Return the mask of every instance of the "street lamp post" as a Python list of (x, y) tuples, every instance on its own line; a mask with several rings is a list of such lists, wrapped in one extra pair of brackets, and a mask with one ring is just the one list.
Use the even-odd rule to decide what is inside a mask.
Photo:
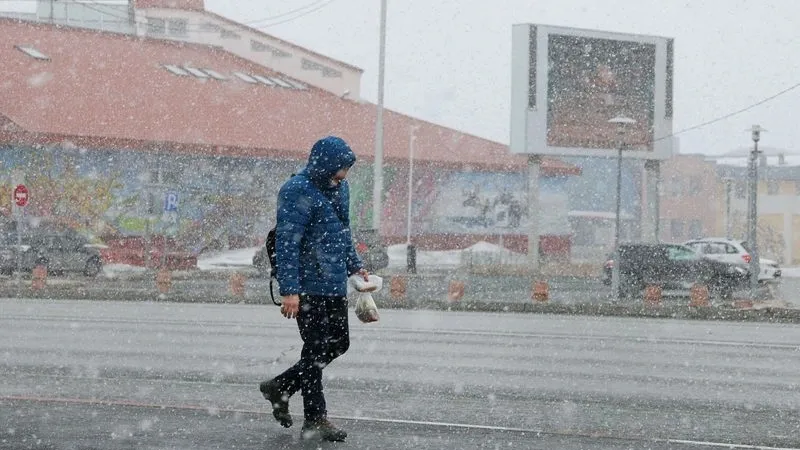
[(385, 73), (386, 33), (387, 11), (387, 0), (381, 0), (379, 43), (378, 87), (377, 112), (375, 136), (373, 190), (372, 226), (380, 237), (381, 225), (383, 182), (383, 163), (384, 127), (383, 116)]
[(750, 154), (749, 168), (748, 229), (748, 239), (750, 247), (750, 260), (749, 264), (750, 276), (750, 295), (751, 299), (755, 298), (757, 291), (760, 267), (759, 254), (757, 240), (757, 230), (758, 212), (757, 208), (758, 184), (759, 179), (758, 170), (758, 163), (759, 155), (758, 144), (760, 140), (761, 132), (767, 131), (758, 125), (754, 125), (749, 129), (754, 146)]
[(408, 181), (407, 204), (407, 237), (406, 241), (407, 251), (407, 273), (416, 273), (416, 248), (411, 242), (412, 218), (413, 181), (414, 157), (416, 133), (418, 126), (414, 125), (409, 129), (409, 158)]
[(614, 263), (612, 269), (612, 289), (615, 299), (620, 297), (619, 249), (621, 225), (621, 197), (622, 175), (622, 153), (624, 145), (624, 134), (626, 126), (636, 124), (635, 120), (627, 117), (619, 116), (607, 121), (617, 125), (617, 129), (618, 141), (617, 146), (616, 191), (615, 231), (614, 244)]
[(407, 206), (407, 237), (406, 241), (407, 245), (411, 245), (412, 213), (413, 182), (414, 156), (416, 136), (415, 133), (419, 126), (412, 126), (409, 131), (409, 158), (408, 181)]

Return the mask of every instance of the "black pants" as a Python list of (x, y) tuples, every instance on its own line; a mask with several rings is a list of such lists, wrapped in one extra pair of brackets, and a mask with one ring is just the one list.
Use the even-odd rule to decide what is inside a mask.
[(322, 383), (322, 372), (325, 367), (348, 350), (350, 342), (349, 335), (347, 297), (340, 297), (301, 295), (299, 313), (297, 320), (301, 337), (304, 343), (299, 362), (275, 378), (282, 391), (292, 395), (300, 389), (303, 399), (305, 420), (314, 420), (325, 418), (327, 413)]

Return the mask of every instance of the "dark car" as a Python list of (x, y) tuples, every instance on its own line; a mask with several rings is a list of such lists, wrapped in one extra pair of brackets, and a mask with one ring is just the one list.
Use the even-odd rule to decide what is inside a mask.
[[(370, 272), (374, 272), (386, 268), (389, 263), (389, 259), (387, 247), (383, 245), (376, 230), (372, 229), (361, 229), (353, 232), (354, 247), (364, 263), (365, 268)], [(254, 254), (253, 261), (253, 265), (263, 276), (268, 276), (270, 272), (270, 265), (266, 250), (266, 247), (262, 247)]]
[(683, 245), (658, 243), (631, 243), (620, 245), (617, 258), (612, 255), (606, 261), (603, 268), (603, 282), (607, 285), (611, 284), (614, 265), (619, 263), (620, 290), (623, 297), (638, 296), (647, 285), (659, 285), (662, 289), (677, 290), (689, 289), (695, 283), (707, 284), (712, 295), (724, 298), (731, 298), (734, 290), (745, 287), (749, 277), (747, 268), (741, 265), (717, 261), (700, 256), (693, 250)]
[(45, 266), (49, 273), (62, 274), (70, 272), (83, 274), (89, 277), (94, 277), (101, 273), (103, 266), (99, 249), (90, 243), (88, 239), (72, 230), (53, 230), (44, 228), (27, 230), (21, 237), (18, 244), (16, 232), (6, 233), (0, 246), (0, 271), (4, 274), (12, 274), (15, 270), (26, 271), (32, 271), (35, 266), (40, 265)]

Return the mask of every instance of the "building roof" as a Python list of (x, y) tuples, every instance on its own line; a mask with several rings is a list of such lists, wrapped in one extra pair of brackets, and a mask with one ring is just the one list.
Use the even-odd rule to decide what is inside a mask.
[[(293, 80), (216, 47), (20, 21), (0, 18), (0, 84), (3, 94), (0, 99), (0, 142), (39, 144), (65, 144), (88, 148), (168, 149), (172, 151), (226, 155), (246, 155), (303, 159), (316, 138), (335, 133), (348, 141), (360, 158), (373, 159), (376, 105), (350, 101), (313, 87), (287, 88), (247, 82), (235, 76), (234, 72)], [(415, 161), (450, 167), (496, 170), (522, 170), (526, 164), (525, 157), (511, 155), (508, 146), (385, 110), (384, 158), (396, 164), (408, 161), (411, 126), (417, 126)], [(543, 175), (578, 175), (580, 169), (549, 157), (543, 161)], [(209, 69), (228, 78), (224, 82), (207, 75), (202, 79), (185, 71), (186, 65), (191, 69)], [(184, 75), (176, 75), (164, 65), (175, 65)]]

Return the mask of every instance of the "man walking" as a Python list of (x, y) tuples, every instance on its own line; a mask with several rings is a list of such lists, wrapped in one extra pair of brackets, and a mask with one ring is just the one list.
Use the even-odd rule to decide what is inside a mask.
[(322, 383), (322, 371), (332, 361), (346, 352), (349, 346), (348, 306), (346, 297), (348, 276), (359, 273), (366, 279), (368, 275), (354, 248), (349, 223), (349, 191), (346, 175), (357, 159), (347, 143), (340, 138), (331, 136), (317, 141), (312, 148), (305, 168), (282, 186), (278, 196), (276, 236), (277, 278), (282, 299), (281, 314), (290, 319), (296, 318), (303, 344), (300, 361), (274, 379), (260, 383), (260, 391), (273, 407), (273, 416), (284, 427), (292, 427), (292, 418), (289, 412), (289, 398), (299, 390), (303, 398), (304, 413), (303, 438), (343, 442), (347, 433), (328, 422)]

